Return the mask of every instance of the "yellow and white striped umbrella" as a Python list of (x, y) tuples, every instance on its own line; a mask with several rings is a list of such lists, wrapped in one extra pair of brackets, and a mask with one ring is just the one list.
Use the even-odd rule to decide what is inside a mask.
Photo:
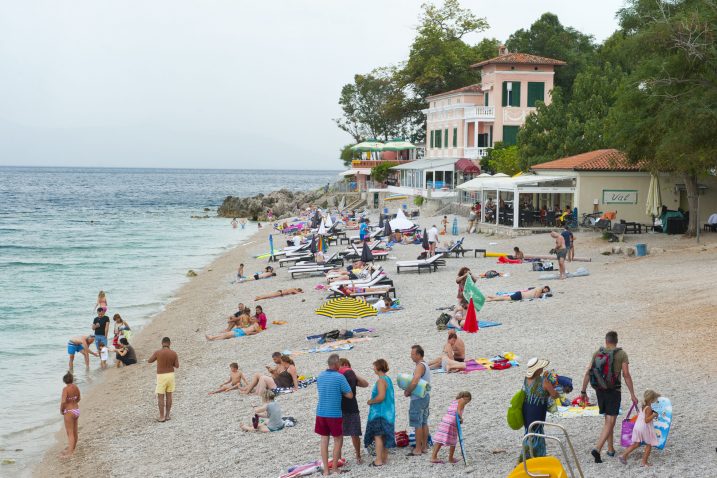
[(338, 298), (330, 299), (315, 311), (316, 314), (331, 318), (344, 319), (353, 319), (377, 316), (377, 310), (364, 300), (359, 298), (349, 297), (340, 297)]

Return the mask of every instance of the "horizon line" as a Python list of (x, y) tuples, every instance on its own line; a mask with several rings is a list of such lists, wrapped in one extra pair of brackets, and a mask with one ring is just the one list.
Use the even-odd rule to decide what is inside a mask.
[(343, 169), (315, 169), (267, 168), (238, 168), (216, 167), (170, 167), (124, 166), (60, 166), (54, 165), (50, 166), (46, 165), (0, 165), (0, 168), (43, 168), (47, 169), (52, 168), (58, 169), (62, 168), (67, 169), (120, 169), (151, 170), (161, 169), (170, 170), (185, 170), (189, 171), (193, 170), (238, 171), (318, 171), (323, 172), (332, 171), (341, 172)]

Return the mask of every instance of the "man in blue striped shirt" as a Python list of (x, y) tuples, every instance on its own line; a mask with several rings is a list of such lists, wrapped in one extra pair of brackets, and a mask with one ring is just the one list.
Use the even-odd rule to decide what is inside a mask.
[(339, 354), (331, 354), (328, 359), (328, 369), (320, 373), (317, 379), (318, 399), (315, 427), (315, 432), (321, 436), (321, 453), (324, 475), (329, 475), (328, 459), (329, 437), (333, 437), (334, 442), (333, 453), (333, 465), (334, 471), (338, 472), (338, 463), (341, 457), (343, 441), (342, 414), (342, 396), (349, 399), (353, 398), (353, 393), (345, 377), (339, 373)]

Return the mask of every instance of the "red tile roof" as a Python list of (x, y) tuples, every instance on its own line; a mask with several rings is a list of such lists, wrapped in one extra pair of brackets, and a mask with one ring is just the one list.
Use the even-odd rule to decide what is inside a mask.
[(476, 68), (491, 64), (521, 64), (544, 65), (551, 65), (560, 66), (566, 64), (566, 62), (560, 60), (523, 53), (506, 53), (506, 54), (471, 65), (471, 68)]
[(641, 164), (635, 164), (629, 163), (626, 155), (622, 152), (615, 149), (601, 149), (564, 158), (532, 166), (532, 169), (545, 170), (564, 170), (587, 171), (640, 171), (644, 169)]
[(435, 98), (436, 97), (459, 93), (482, 93), (482, 88), (480, 84), (474, 84), (470, 85), (456, 89), (440, 93), (427, 97), (427, 99)]

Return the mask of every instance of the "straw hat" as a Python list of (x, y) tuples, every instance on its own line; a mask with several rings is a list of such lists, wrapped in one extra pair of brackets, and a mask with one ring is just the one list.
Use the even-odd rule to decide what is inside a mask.
[(535, 357), (533, 357), (528, 361), (527, 365), (526, 378), (532, 378), (538, 370), (545, 368), (550, 362), (549, 360)]

